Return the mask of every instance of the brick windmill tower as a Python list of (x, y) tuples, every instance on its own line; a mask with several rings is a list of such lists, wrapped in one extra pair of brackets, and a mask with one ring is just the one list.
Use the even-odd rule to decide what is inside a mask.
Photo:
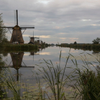
[(34, 29), (36, 27), (20, 27), (18, 24), (18, 10), (16, 10), (16, 25), (13, 27), (3, 27), (1, 28), (6, 28), (14, 30), (12, 31), (12, 35), (10, 41), (11, 43), (18, 42), (19, 44), (23, 44), (24, 42), (22, 34), (22, 30), (21, 32), (22, 29), (26, 30), (28, 28), (32, 29), (33, 28)]

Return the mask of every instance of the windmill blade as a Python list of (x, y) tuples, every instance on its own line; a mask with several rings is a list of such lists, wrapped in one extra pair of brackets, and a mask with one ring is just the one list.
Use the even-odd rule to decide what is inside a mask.
[(5, 26), (7, 27), (0, 27), (3, 28), (15, 28), (11, 26), (9, 26), (11, 27)]
[(18, 27), (18, 10), (16, 10), (16, 24)]
[(39, 39), (39, 37), (35, 37), (33, 38)]
[(26, 28), (32, 29), (36, 27), (19, 27), (22, 29), (28, 29)]
[[(22, 29), (28, 29), (26, 28), (32, 29), (36, 27), (19, 27)], [(6, 26), (4, 27), (0, 27), (3, 28), (14, 28), (14, 26)]]

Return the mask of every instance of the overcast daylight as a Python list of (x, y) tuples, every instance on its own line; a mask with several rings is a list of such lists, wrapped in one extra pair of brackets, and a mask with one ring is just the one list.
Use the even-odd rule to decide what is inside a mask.
[[(36, 28), (34, 29), (27, 29), (23, 35), (25, 43), (28, 43), (29, 41), (29, 37), (34, 35), (35, 36), (40, 38), (40, 40), (42, 40), (47, 43), (72, 43), (75, 41), (77, 41), (77, 43), (92, 43), (92, 40), (95, 39), (100, 36), (100, 0), (0, 0), (0, 13), (2, 13), (2, 17), (5, 26), (15, 26), (16, 22), (15, 17), (15, 11), (18, 10), (18, 16), (19, 26), (33, 26)], [(8, 31), (6, 35), (10, 41), (11, 35), (11, 33)]]

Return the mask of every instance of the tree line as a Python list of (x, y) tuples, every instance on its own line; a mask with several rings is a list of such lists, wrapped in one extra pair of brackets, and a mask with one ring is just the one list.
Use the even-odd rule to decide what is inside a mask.
[(1, 28), (5, 26), (4, 25), (2, 18), (2, 12), (0, 15), (0, 44), (4, 43), (8, 43), (8, 40), (6, 36), (6, 32), (7, 32), (5, 28)]

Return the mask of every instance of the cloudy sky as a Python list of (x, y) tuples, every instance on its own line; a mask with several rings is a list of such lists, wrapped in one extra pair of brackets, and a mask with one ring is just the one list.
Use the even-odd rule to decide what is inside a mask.
[[(0, 13), (3, 13), (2, 16), (3, 21), (5, 26), (13, 26), (16, 24), (15, 17), (15, 12), (16, 8), (18, 10), (19, 18), (19, 26), (35, 26), (35, 29), (27, 29), (23, 35), (24, 39), (25, 42), (29, 42), (29, 37), (32, 36), (33, 36), (33, 31), (35, 36), (40, 38), (40, 40), (42, 40), (48, 43), (72, 43), (75, 41), (77, 41), (79, 43), (92, 43), (92, 40), (98, 38), (96, 37), (100, 37), (100, 0), (0, 0)], [(10, 39), (11, 35), (9, 31), (7, 34), (8, 39)]]

